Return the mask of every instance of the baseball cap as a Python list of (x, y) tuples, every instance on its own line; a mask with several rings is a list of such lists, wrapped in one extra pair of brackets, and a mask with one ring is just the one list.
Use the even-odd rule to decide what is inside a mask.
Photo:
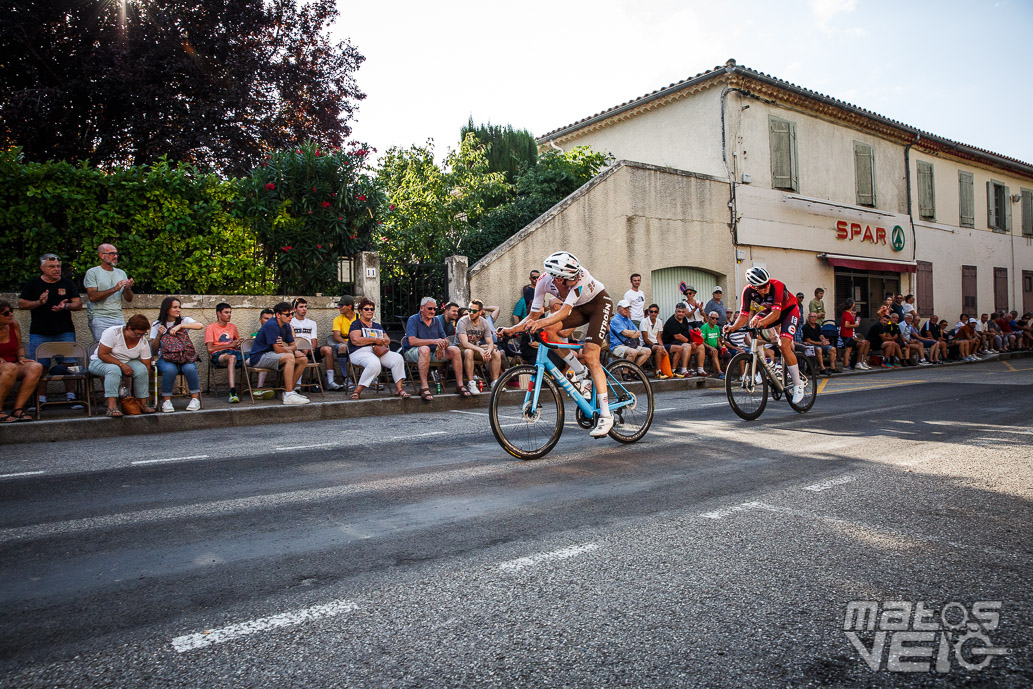
[(968, 322), (971, 323), (978, 323), (978, 320), (974, 318), (970, 318)]
[(354, 306), (354, 299), (351, 295), (346, 295), (341, 297), (338, 303), (338, 307), (349, 305)]
[(628, 308), (632, 305), (626, 300), (622, 299), (617, 303), (617, 307), (620, 308)]
[(715, 286), (715, 287), (712, 292), (713, 293), (723, 293), (722, 287), (720, 286)]

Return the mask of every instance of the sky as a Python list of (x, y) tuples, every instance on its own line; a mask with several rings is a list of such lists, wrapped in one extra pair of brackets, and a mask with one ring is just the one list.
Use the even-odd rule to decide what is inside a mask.
[(340, 15), (333, 29), (335, 38), (350, 40), (367, 59), (355, 76), (366, 96), (352, 125), (354, 139), (368, 143), (382, 153), (392, 146), (406, 147), (433, 139), (438, 160), (458, 144), (460, 128), (472, 114), (476, 123), (510, 124), (537, 136), (735, 59), (738, 64), (853, 104), (936, 135), (1033, 163), (1033, 92), (1029, 73), (1033, 60), (1033, 0), (966, 1), (886, 0), (738, 0), (734, 2), (647, 0), (527, 0), (515, 3), (457, 0), (361, 2), (338, 0)]

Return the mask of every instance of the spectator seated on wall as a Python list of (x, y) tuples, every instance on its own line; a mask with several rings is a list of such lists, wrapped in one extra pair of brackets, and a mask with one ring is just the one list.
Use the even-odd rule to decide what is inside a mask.
[(902, 331), (906, 330), (911, 343), (920, 343), (925, 350), (922, 359), (929, 364), (940, 364), (942, 357), (946, 356), (946, 352), (945, 345), (937, 340), (931, 337), (923, 335), (921, 330), (918, 326), (920, 319), (920, 313), (916, 310), (911, 310), (905, 317), (905, 322), (906, 328), (902, 328)]
[(680, 302), (676, 305), (674, 314), (666, 321), (662, 333), (663, 345), (667, 351), (674, 369), (674, 378), (685, 378), (688, 372), (687, 368), (692, 352), (692, 344), (690, 338), (690, 327), (687, 319), (688, 305), (684, 302)]
[(630, 316), (630, 310), (631, 304), (625, 299), (621, 299), (616, 306), (617, 314), (610, 320), (609, 329), (609, 344), (613, 356), (631, 361), (637, 365), (641, 366), (649, 359), (651, 352), (650, 347), (640, 346), (640, 332)]
[(171, 398), (176, 378), (180, 373), (186, 380), (191, 399), (186, 408), (187, 412), (201, 409), (199, 376), (196, 363), (197, 356), (189, 331), (204, 329), (203, 325), (191, 318), (182, 315), (181, 300), (171, 296), (163, 299), (158, 318), (152, 325), (150, 330), (151, 350), (156, 357), (156, 365), (161, 374), (162, 398), (161, 411), (168, 413), (175, 411)]
[[(913, 314), (910, 312), (904, 316), (904, 322), (900, 324), (901, 337), (904, 343), (903, 349), (906, 361), (910, 361), (914, 355), (918, 355), (918, 364), (921, 366), (927, 366), (931, 364), (926, 357), (926, 350), (925, 345), (918, 336), (917, 330), (913, 328)], [(893, 317), (897, 317), (894, 312)]]
[(978, 352), (980, 340), (975, 331), (974, 326), (976, 319), (969, 319), (968, 321), (956, 327), (953, 341), (959, 348), (959, 353), (962, 361), (969, 362), (974, 362), (979, 360)]
[[(15, 321), (13, 307), (8, 301), (0, 301), (0, 423), (31, 422), (31, 417), (27, 411), (28, 403), (35, 391), (43, 371), (43, 365), (27, 357), (25, 352), (19, 324)], [(17, 394), (11, 415), (3, 413), (2, 406), (18, 379), (22, 381)]]
[(830, 375), (835, 371), (835, 367), (837, 355), (837, 350), (823, 334), (819, 320), (819, 312), (811, 311), (807, 317), (807, 321), (802, 328), (802, 334), (803, 342), (808, 348), (812, 348), (817, 359), (818, 363), (819, 374)]
[(663, 321), (659, 317), (659, 308), (657, 304), (651, 304), (646, 310), (641, 325), (642, 338), (645, 346), (649, 347), (653, 355), (655, 376), (659, 380), (671, 378), (670, 367), (670, 361), (662, 340)]
[(867, 334), (867, 338), (871, 346), (872, 351), (880, 353), (883, 358), (881, 366), (885, 368), (901, 367), (900, 361), (904, 354), (896, 340), (896, 336), (899, 332), (899, 328), (892, 330), (889, 314), (882, 314), (870, 328)]
[[(841, 316), (840, 335), (840, 341), (844, 349), (844, 368), (867, 370), (871, 367), (867, 362), (870, 344), (866, 338), (856, 338), (855, 333), (860, 321), (857, 315), (857, 306), (853, 299), (849, 298), (844, 301), (844, 308)], [(851, 355), (855, 349), (857, 354), (856, 364), (850, 367)]]

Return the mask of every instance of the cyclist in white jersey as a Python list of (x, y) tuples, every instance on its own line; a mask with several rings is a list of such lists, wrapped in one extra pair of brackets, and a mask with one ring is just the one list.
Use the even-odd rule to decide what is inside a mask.
[[(506, 336), (519, 332), (544, 330), (550, 341), (561, 342), (559, 331), (588, 324), (583, 351), (598, 397), (600, 416), (590, 435), (596, 438), (605, 437), (613, 425), (612, 415), (609, 409), (605, 373), (600, 362), (600, 349), (607, 337), (613, 304), (602, 283), (592, 277), (575, 256), (562, 250), (551, 255), (544, 261), (544, 273), (537, 282), (533, 299), (528, 316), (511, 328), (500, 330)], [(545, 293), (550, 293), (562, 299), (562, 307), (556, 312), (543, 318)], [(585, 369), (570, 350), (566, 350), (565, 360), (578, 375)]]

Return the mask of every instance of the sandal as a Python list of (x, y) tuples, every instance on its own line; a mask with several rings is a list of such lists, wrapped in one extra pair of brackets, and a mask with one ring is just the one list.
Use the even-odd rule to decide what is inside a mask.
[(407, 398), (412, 397), (410, 396), (412, 395), (405, 390), (403, 389), (396, 391), (395, 396), (401, 398)]
[(470, 397), (473, 395), (466, 386), (460, 385), (456, 387), (456, 392), (462, 397)]
[(123, 417), (123, 412), (116, 408), (108, 408), (106, 414), (109, 417), (114, 418), (118, 418)]
[(433, 396), (429, 388), (424, 388), (420, 390), (420, 395), (423, 400), (428, 402), (433, 400)]
[(0, 424), (11, 423), (15, 422), (15, 420), (12, 416), (2, 412), (0, 412)]
[(359, 400), (361, 396), (361, 394), (359, 391), (355, 391), (350, 395), (350, 399), (353, 400)]
[(27, 422), (32, 421), (31, 415), (27, 414), (24, 409), (20, 408), (15, 408), (9, 416), (16, 422)]

